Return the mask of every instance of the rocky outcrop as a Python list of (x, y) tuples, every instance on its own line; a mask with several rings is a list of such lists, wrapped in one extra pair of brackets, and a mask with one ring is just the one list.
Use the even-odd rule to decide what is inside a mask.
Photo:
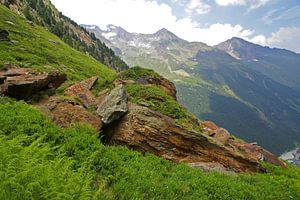
[(261, 172), (265, 170), (256, 160), (250, 160), (245, 156), (228, 148), (219, 145), (207, 136), (195, 132), (189, 131), (181, 127), (176, 125), (173, 119), (144, 107), (130, 104), (129, 108), (129, 112), (126, 116), (115, 122), (105, 127), (103, 132), (106, 136), (106, 142), (113, 145), (122, 145), (127, 146), (130, 148), (144, 152), (150, 152), (169, 160), (179, 163), (187, 163), (195, 167), (226, 170), (238, 172)]
[(55, 73), (51, 74), (45, 73), (41, 73), (32, 69), (26, 68), (11, 68), (0, 72), (0, 76), (2, 80), (2, 83), (0, 87), (0, 93), (19, 99), (24, 99), (40, 91), (59, 87), (66, 79), (66, 75), (62, 74)]
[(90, 91), (98, 79), (97, 77), (92, 77), (88, 79), (75, 84), (65, 90), (65, 94), (66, 96), (75, 97), (79, 98), (84, 106), (88, 108), (89, 107), (94, 104), (95, 104), (95, 97), (91, 91)]
[(125, 115), (128, 111), (128, 103), (127, 105), (128, 100), (128, 96), (123, 85), (120, 85), (115, 88), (98, 104), (96, 113), (100, 116), (102, 120), (105, 124), (109, 124)]
[(201, 123), (204, 133), (205, 133), (211, 137), (218, 143), (225, 146), (232, 148), (235, 151), (239, 151), (243, 154), (249, 158), (258, 162), (261, 161), (265, 161), (285, 168), (288, 166), (276, 156), (270, 152), (257, 145), (257, 143), (247, 143), (230, 135), (230, 133), (224, 129), (219, 127), (215, 124), (209, 121), (205, 121)]
[(9, 32), (5, 30), (1, 30), (0, 28), (0, 41), (9, 41)]
[(164, 91), (175, 99), (176, 99), (176, 95), (177, 93), (175, 85), (170, 81), (169, 80), (162, 77), (140, 77), (136, 82), (136, 83), (141, 84), (150, 84), (155, 85), (159, 87), (164, 90)]
[(50, 97), (50, 98), (43, 100), (35, 105), (36, 107), (46, 114), (53, 121), (58, 125), (62, 127), (68, 127), (72, 124), (77, 123), (82, 123), (89, 124), (95, 128), (99, 131), (101, 130), (103, 125), (101, 119), (97, 116), (89, 112), (83, 107), (59, 98), (60, 97), (54, 96)]

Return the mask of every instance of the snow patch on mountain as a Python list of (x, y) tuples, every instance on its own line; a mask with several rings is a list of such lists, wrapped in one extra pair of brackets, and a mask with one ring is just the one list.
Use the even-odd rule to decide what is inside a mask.
[(108, 39), (108, 40), (117, 35), (117, 34), (113, 32), (109, 32), (105, 33), (105, 32), (101, 34), (104, 38)]

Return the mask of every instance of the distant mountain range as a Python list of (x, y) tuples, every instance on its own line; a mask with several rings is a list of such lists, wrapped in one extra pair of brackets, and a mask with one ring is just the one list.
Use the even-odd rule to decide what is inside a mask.
[(113, 49), (115, 53), (131, 66), (137, 65), (153, 69), (173, 81), (178, 89), (178, 99), (192, 112), (202, 119), (211, 120), (228, 129), (239, 137), (251, 142), (256, 142), (278, 154), (294, 147), (295, 143), (300, 143), (300, 55), (287, 50), (265, 47), (250, 43), (239, 38), (233, 38), (213, 47), (199, 42), (188, 42), (178, 37), (166, 29), (162, 29), (153, 34), (130, 33), (120, 27), (109, 25), (105, 31), (96, 26), (90, 25), (81, 25), (85, 28), (108, 46)]

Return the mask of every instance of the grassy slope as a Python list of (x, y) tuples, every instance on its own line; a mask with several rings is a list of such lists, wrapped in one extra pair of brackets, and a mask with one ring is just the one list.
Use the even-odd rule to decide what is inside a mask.
[(292, 167), (287, 170), (283, 170), (273, 166), (268, 166), (270, 173), (253, 175), (242, 174), (238, 175), (226, 175), (218, 173), (208, 173), (197, 170), (184, 165), (177, 165), (149, 154), (144, 155), (134, 152), (122, 147), (109, 147), (100, 143), (94, 130), (83, 125), (65, 129), (58, 128), (46, 119), (41, 113), (25, 103), (12, 101), (5, 98), (0, 98), (0, 113), (6, 113), (0, 116), (0, 199), (134, 199), (249, 199), (279, 200), (300, 198), (300, 170)]
[[(26, 20), (15, 14), (14, 14), (1, 4), (0, 5), (0, 29), (9, 31), (10, 35), (9, 38), (14, 42), (0, 42), (0, 68), (6, 63), (16, 64), (20, 66), (36, 68), (45, 71), (53, 70), (56, 69), (67, 74), (70, 81), (77, 81), (95, 75), (99, 76), (99, 81), (100, 85), (112, 81), (115, 77), (115, 72), (106, 66), (100, 63), (91, 57), (88, 56), (73, 49), (64, 43), (57, 37), (47, 31), (43, 28), (35, 25), (30, 25)], [(53, 41), (57, 42), (59, 44), (55, 44)], [(11, 21), (14, 25), (10, 24)]]

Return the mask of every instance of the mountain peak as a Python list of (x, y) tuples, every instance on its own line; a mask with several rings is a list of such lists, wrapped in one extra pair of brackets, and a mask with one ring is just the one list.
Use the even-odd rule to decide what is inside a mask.
[(162, 38), (163, 39), (178, 39), (178, 37), (176, 35), (165, 28), (163, 28), (161, 29), (154, 34), (155, 35)]

